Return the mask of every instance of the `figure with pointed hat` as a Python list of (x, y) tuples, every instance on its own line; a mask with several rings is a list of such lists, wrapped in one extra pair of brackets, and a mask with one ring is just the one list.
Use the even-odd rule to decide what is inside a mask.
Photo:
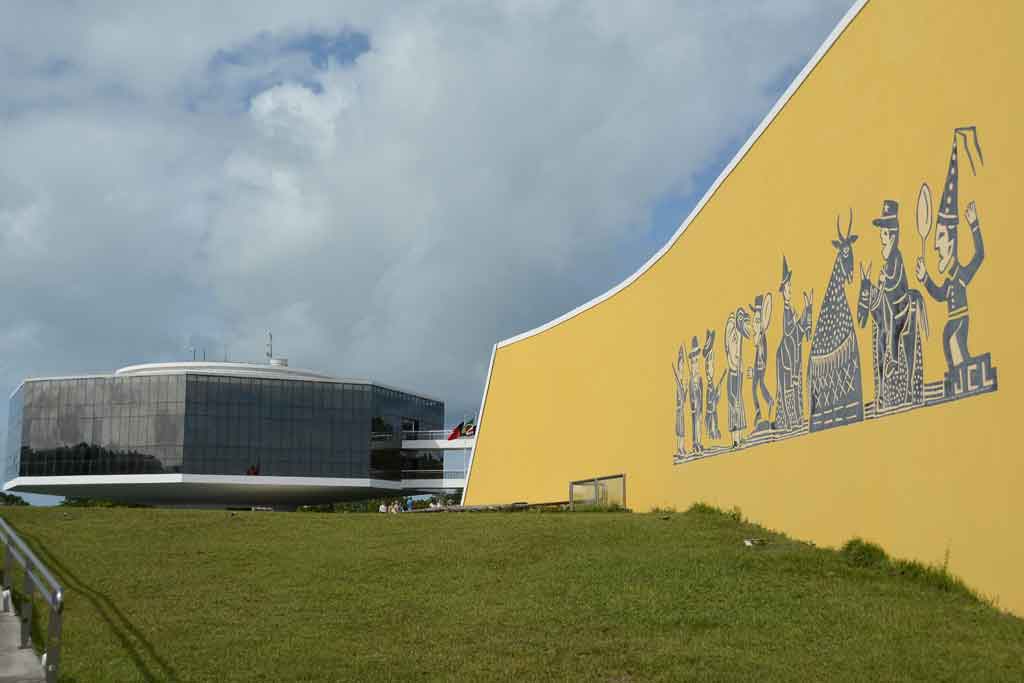
[[(769, 419), (773, 409), (774, 401), (765, 384), (765, 375), (767, 368), (767, 344), (766, 333), (770, 323), (772, 308), (772, 297), (770, 293), (756, 295), (754, 302), (750, 306), (752, 320), (751, 324), (755, 354), (754, 364), (748, 370), (748, 375), (752, 381), (752, 391), (755, 413), (753, 431), (760, 431), (769, 427)], [(758, 395), (763, 396), (767, 405), (767, 411), (762, 413)]]
[(946, 363), (950, 371), (972, 358), (968, 348), (969, 317), (968, 312), (967, 287), (973, 279), (984, 259), (985, 253), (976, 206), (973, 201), (966, 206), (964, 217), (969, 225), (974, 251), (972, 258), (965, 264), (961, 264), (958, 255), (958, 136), (964, 137), (967, 156), (973, 172), (974, 164), (967, 135), (972, 134), (975, 148), (983, 164), (975, 127), (957, 128), (954, 132), (952, 150), (937, 218), (934, 248), (938, 256), (938, 271), (947, 275), (942, 285), (936, 284), (929, 275), (923, 256), (917, 259), (916, 274), (934, 300), (947, 303), (947, 320), (943, 332), (943, 346)]
[(695, 454), (703, 453), (703, 446), (701, 437), (704, 393), (702, 379), (699, 366), (699, 361), (701, 354), (701, 347), (697, 337), (693, 335), (689, 355), (690, 382), (689, 389), (693, 450)]
[(677, 362), (672, 367), (676, 388), (675, 417), (675, 430), (677, 441), (677, 458), (686, 456), (685, 443), (685, 421), (684, 410), (687, 394), (687, 387), (682, 378), (685, 368), (685, 351), (683, 345), (679, 346), (677, 357)]
[(708, 330), (702, 352), (704, 360), (707, 384), (705, 408), (705, 432), (708, 439), (715, 440), (721, 439), (718, 417), (718, 405), (721, 395), (721, 384), (727, 374), (723, 373), (717, 384), (714, 382), (715, 366), (715, 355), (714, 348), (715, 330)]
[(728, 369), (727, 376), (728, 423), (734, 449), (739, 446), (742, 439), (742, 431), (747, 427), (744, 404), (742, 397), (743, 368), (742, 355), (742, 340), (750, 337), (750, 319), (745, 309), (741, 307), (728, 316), (725, 329), (724, 342)]
[(803, 423), (802, 342), (810, 340), (812, 324), (813, 294), (803, 293), (804, 305), (803, 311), (798, 313), (794, 308), (792, 300), (792, 273), (783, 254), (782, 276), (779, 290), (783, 299), (783, 333), (776, 353), (777, 373), (777, 401), (776, 428), (787, 431), (799, 428)]

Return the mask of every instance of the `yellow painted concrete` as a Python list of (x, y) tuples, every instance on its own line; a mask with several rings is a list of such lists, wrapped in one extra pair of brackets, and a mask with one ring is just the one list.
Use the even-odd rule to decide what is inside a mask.
[[(950, 569), (1005, 608), (1024, 614), (1024, 467), (1019, 443), (1024, 415), (1022, 336), (1024, 257), (1022, 106), (1024, 2), (937, 3), (928, 0), (872, 0), (861, 11), (671, 249), (634, 283), (604, 302), (544, 332), (498, 349), (494, 360), (466, 503), (564, 500), (570, 479), (626, 472), (629, 506), (642, 511), (658, 505), (684, 508), (698, 500), (741, 509), (750, 518), (798, 537), (835, 546), (856, 535), (878, 542), (896, 556), (940, 563), (948, 553)], [(725, 366), (722, 338), (728, 312), (750, 303), (758, 292), (777, 292), (769, 339), (768, 388), (775, 390), (775, 352), (781, 333), (782, 305), (777, 293), (783, 252), (793, 268), (794, 302), (813, 287), (817, 318), (834, 259), (835, 216), (854, 209), (855, 261), (881, 266), (879, 231), (870, 225), (886, 197), (900, 201), (902, 253), (914, 287), (914, 261), (922, 251), (913, 216), (919, 186), (927, 180), (939, 204), (955, 126), (977, 125), (986, 164), (973, 177), (961, 154), (959, 209), (976, 200), (987, 256), (969, 289), (971, 353), (991, 352), (998, 375), (999, 391), (681, 465), (673, 465), (675, 388), (670, 368), (680, 344), (715, 328), (718, 374)], [(933, 332), (925, 347), (925, 381), (940, 379), (945, 369), (941, 340), (947, 309), (925, 295)], [(873, 397), (869, 328), (858, 331), (865, 401)], [(963, 219), (960, 244), (962, 263), (974, 253)], [(725, 387), (718, 414), (723, 433), (728, 431)], [(742, 387), (749, 422), (753, 414), (749, 378)], [(930, 242), (926, 260), (933, 277), (941, 283)], [(744, 364), (753, 362), (753, 347), (745, 340)], [(855, 308), (858, 280), (846, 292)]]

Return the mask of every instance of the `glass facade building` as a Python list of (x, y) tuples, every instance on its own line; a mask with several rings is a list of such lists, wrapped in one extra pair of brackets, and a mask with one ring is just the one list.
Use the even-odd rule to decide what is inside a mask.
[(437, 400), (364, 381), (347, 381), (283, 367), (235, 363), (179, 363), (129, 367), (112, 375), (26, 380), (11, 397), (4, 478), (96, 475), (176, 474), (398, 479), (402, 465), (400, 438), (403, 430), (442, 429), (444, 422), (444, 404)]

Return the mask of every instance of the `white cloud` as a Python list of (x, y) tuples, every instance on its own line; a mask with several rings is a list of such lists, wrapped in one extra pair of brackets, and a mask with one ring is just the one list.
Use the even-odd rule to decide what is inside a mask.
[[(0, 31), (0, 50), (10, 68), (0, 77), (0, 181), (0, 321), (0, 338), (33, 329), (33, 344), (9, 349), (2, 379), (11, 388), (23, 375), (94, 370), (146, 359), (184, 357), (189, 337), (205, 336), (229, 347), (233, 357), (260, 358), (265, 329), (274, 329), (278, 349), (304, 367), (409, 386), (446, 398), (453, 414), (473, 409), (479, 397), (491, 344), (564, 312), (616, 283), (649, 256), (648, 220), (655, 201), (695, 191), (694, 177), (741, 141), (846, 10), (849, 0), (703, 4), (513, 1), (489, 3), (304, 3), (222, 3), (201, 6), (82, 5), (51, 10), (29, 2)], [(211, 71), (216, 55), (243, 48), (264, 35), (272, 46), (309, 32), (333, 35), (350, 29), (368, 33), (371, 49), (356, 60), (320, 70), (295, 53)]]

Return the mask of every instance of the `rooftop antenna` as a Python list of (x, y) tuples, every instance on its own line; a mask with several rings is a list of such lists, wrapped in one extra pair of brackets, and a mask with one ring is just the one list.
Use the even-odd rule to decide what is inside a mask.
[(205, 348), (201, 351), (203, 351), (203, 360), (205, 363), (206, 359), (206, 350)]
[(272, 332), (268, 330), (267, 334), (266, 355), (268, 360), (273, 358), (273, 339)]

